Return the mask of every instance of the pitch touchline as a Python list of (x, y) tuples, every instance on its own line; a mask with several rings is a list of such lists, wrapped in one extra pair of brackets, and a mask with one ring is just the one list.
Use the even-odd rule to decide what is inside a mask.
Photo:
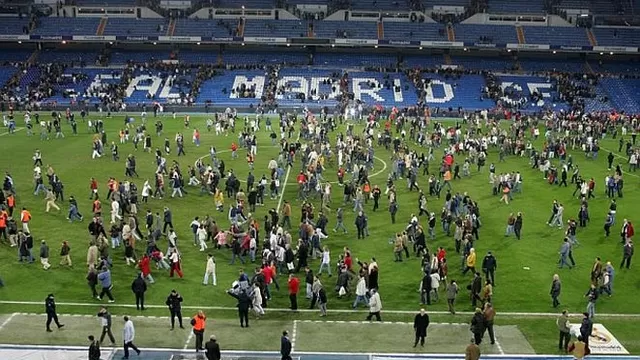
[[(521, 316), (528, 317), (557, 317), (561, 313), (535, 312), (500, 312), (500, 316), (506, 316), (517, 317)], [(209, 306), (192, 306), (186, 305), (181, 308), (193, 310), (210, 310), (237, 311), (237, 307)], [(22, 301), (0, 300), (0, 304), (15, 305), (27, 305), (42, 306), (42, 302), (28, 301)], [(60, 306), (83, 307), (98, 307), (101, 303), (84, 303), (62, 302), (55, 302)], [(599, 313), (597, 317), (626, 318), (640, 318), (640, 314), (625, 314)], [(368, 313), (368, 310), (333, 309), (329, 312), (342, 314), (357, 313)], [(418, 311), (398, 310), (384, 310), (384, 313), (390, 314), (411, 315), (415, 315)], [(112, 303), (108, 307), (125, 308), (135, 308), (135, 304), (122, 304)], [(269, 312), (280, 312), (291, 313), (291, 310), (287, 308), (269, 308)], [(145, 304), (145, 307), (157, 309), (167, 309), (166, 305), (157, 305)], [(319, 310), (309, 309), (298, 309), (297, 311), (301, 313), (317, 313)], [(430, 314), (443, 315), (451, 314), (447, 311), (428, 311)], [(456, 314), (465, 315), (472, 315), (475, 313), (465, 311), (461, 312), (456, 312)], [(570, 314), (576, 317), (582, 317), (582, 313)]]

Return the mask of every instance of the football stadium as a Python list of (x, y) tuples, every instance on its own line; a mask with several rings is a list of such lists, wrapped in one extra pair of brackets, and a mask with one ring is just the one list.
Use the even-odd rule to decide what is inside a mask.
[(431, 360), (640, 359), (639, 275), (634, 257), (634, 223), (639, 215), (640, 107), (640, 2), (633, 0), (0, 0), (0, 172), (0, 360), (222, 359), (229, 360)]

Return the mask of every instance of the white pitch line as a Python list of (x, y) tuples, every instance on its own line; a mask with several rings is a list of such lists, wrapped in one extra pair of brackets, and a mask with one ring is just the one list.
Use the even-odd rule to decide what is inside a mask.
[(191, 331), (187, 339), (183, 348), (183, 350), (187, 350), (193, 337), (194, 333), (195, 332)]
[[(499, 314), (504, 317), (557, 317), (561, 313), (537, 312), (510, 312), (506, 311)], [(237, 307), (209, 306), (182, 306), (183, 309), (200, 310), (237, 311)], [(631, 314), (599, 313), (598, 317), (621, 318), (640, 318), (640, 313)], [(22, 301), (0, 300), (0, 304), (41, 306), (42, 302), (28, 301)], [(57, 302), (56, 304), (60, 306), (83, 307), (95, 307), (101, 305), (98, 303), (77, 303)], [(357, 314), (368, 313), (368, 310), (333, 309), (329, 312), (340, 314)], [(386, 310), (383, 312), (389, 314), (410, 315), (415, 315), (418, 311), (398, 310)], [(133, 304), (115, 304), (109, 304), (109, 307), (122, 308), (136, 308)], [(270, 308), (270, 312), (279, 312), (290, 313), (293, 311), (288, 308)], [(145, 307), (157, 309), (166, 309), (166, 305), (159, 305), (145, 304)], [(429, 314), (440, 315), (447, 315), (451, 312), (445, 311), (428, 311)], [(317, 310), (309, 309), (298, 309), (298, 313), (317, 313)], [(473, 315), (475, 312), (456, 312), (456, 314), (465, 315)], [(581, 313), (569, 314), (573, 317), (582, 317)]]
[[(621, 169), (625, 166), (623, 165), (628, 165), (628, 158), (617, 153), (611, 150), (601, 147), (600, 149), (607, 151), (613, 154), (614, 156), (625, 160), (625, 164), (621, 164)], [(623, 170), (623, 172), (622, 170), (623, 175), (628, 175), (633, 177), (640, 178), (640, 176)]]
[[(292, 166), (287, 166), (287, 171), (285, 176), (285, 180), (282, 185), (281, 190), (281, 191), (278, 203), (276, 210), (279, 213), (281, 207), (285, 192), (285, 189), (288, 182), (288, 179), (290, 175), (291, 169), (293, 167), (293, 163)], [(298, 132), (298, 135), (295, 142), (299, 141), (300, 137), (300, 132)]]
[(295, 353), (296, 342), (297, 336), (297, 330), (298, 320), (294, 320), (293, 323), (292, 333), (292, 337), (291, 342), (292, 346), (291, 352), (294, 353)]
[[(14, 133), (17, 132), (24, 130), (24, 129), (25, 128), (19, 127), (15, 129)], [(2, 133), (1, 132), (0, 137), (3, 136), (4, 136), (12, 134), (13, 133), (7, 132), (4, 133)]]
[[(409, 325), (413, 326), (414, 324), (413, 322), (393, 321), (384, 321), (380, 322), (370, 321), (356, 321), (334, 320), (295, 320), (299, 323), (320, 323), (327, 324), (325, 323), (346, 324), (360, 324), (373, 325), (377, 324), (384, 325)], [(467, 326), (470, 324), (464, 323), (456, 323), (439, 322), (435, 323), (430, 323), (430, 325), (451, 325), (458, 326), (463, 325)]]
[(505, 353), (500, 343), (497, 339), (495, 339), (495, 343), (497, 347), (500, 354), (500, 355), (504, 355)]
[(0, 330), (1, 330), (17, 315), (19, 314), (17, 313), (12, 313), (11, 316), (6, 319), (0, 326)]

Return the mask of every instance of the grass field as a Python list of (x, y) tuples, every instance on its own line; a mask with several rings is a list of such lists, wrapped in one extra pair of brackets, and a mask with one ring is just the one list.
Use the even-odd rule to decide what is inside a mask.
[[(502, 204), (491, 193), (487, 168), (480, 175), (473, 170), (471, 178), (453, 181), (453, 191), (467, 192), (479, 202), (483, 225), (476, 246), (479, 264), (489, 249), (499, 260), (493, 302), (499, 314), (510, 311), (531, 312), (555, 312), (548, 295), (552, 274), (559, 273), (563, 282), (561, 307), (575, 313), (584, 311), (591, 267), (596, 256), (613, 263), (616, 269), (613, 298), (602, 297), (597, 306), (597, 313), (640, 313), (636, 300), (640, 277), (636, 271), (617, 269), (623, 253), (617, 235), (622, 218), (633, 220), (640, 197), (637, 192), (638, 178), (636, 174), (625, 174), (626, 196), (618, 200), (617, 222), (610, 238), (605, 240), (602, 228), (609, 201), (604, 194), (603, 180), (607, 173), (606, 160), (607, 151), (603, 150), (597, 160), (586, 160), (580, 151), (572, 154), (584, 177), (596, 179), (596, 198), (589, 203), (591, 222), (587, 228), (579, 228), (578, 235), (581, 245), (573, 251), (578, 266), (571, 270), (557, 270), (556, 259), (564, 231), (544, 225), (550, 215), (551, 201), (557, 199), (565, 204), (565, 219), (577, 216), (579, 201), (571, 196), (574, 187), (562, 188), (549, 186), (537, 169), (531, 170), (527, 158), (509, 156), (504, 163), (498, 163), (497, 150), (493, 149), (486, 163), (496, 162), (497, 172), (520, 171), (524, 177), (523, 194), (517, 194), (509, 205)], [(40, 142), (37, 132), (34, 137), (27, 137), (24, 130), (12, 135), (0, 132), (0, 168), (13, 174), (18, 194), (16, 208), (27, 207), (33, 213), (32, 229), (36, 242), (46, 238), (51, 248), (53, 268), (45, 272), (37, 263), (29, 265), (17, 263), (16, 250), (3, 243), (0, 252), (0, 274), (6, 286), (0, 289), (0, 301), (43, 301), (48, 293), (55, 293), (59, 302), (96, 303), (85, 282), (85, 260), (88, 241), (87, 222), (69, 224), (65, 219), (68, 203), (59, 203), (64, 211), (44, 213), (44, 198), (33, 196), (31, 156), (36, 148), (42, 149), (44, 165), (51, 164), (65, 185), (65, 200), (70, 194), (76, 197), (85, 216), (90, 212), (89, 177), (97, 177), (102, 197), (107, 193), (106, 183), (110, 175), (122, 180), (124, 173), (124, 161), (115, 162), (108, 156), (91, 161), (91, 135), (79, 121), (79, 135), (72, 137), (70, 127), (64, 126), (66, 138)], [(343, 246), (350, 246), (355, 257), (362, 259), (376, 257), (380, 268), (380, 289), (384, 310), (413, 310), (419, 309), (418, 287), (421, 275), (419, 258), (395, 264), (388, 239), (403, 228), (411, 213), (417, 212), (417, 192), (407, 192), (405, 180), (398, 180), (399, 200), (398, 224), (391, 226), (385, 200), (381, 200), (381, 212), (370, 212), (372, 204), (367, 204), (370, 236), (364, 240), (355, 240), (354, 216), (348, 205), (344, 222), (351, 231), (346, 235), (332, 233), (323, 243), (332, 249), (332, 261)], [(230, 254), (228, 250), (212, 250), (218, 261), (218, 287), (201, 285), (207, 255), (193, 247), (189, 224), (194, 217), (209, 214), (226, 227), (226, 214), (216, 213), (212, 197), (197, 195), (199, 189), (193, 188), (185, 198), (150, 200), (148, 208), (157, 213), (165, 206), (172, 208), (175, 227), (182, 244), (184, 279), (169, 279), (167, 273), (153, 272), (156, 282), (147, 293), (147, 304), (162, 305), (171, 288), (179, 289), (189, 306), (235, 306), (235, 300), (223, 293), (243, 265), (229, 266)], [(249, 171), (242, 151), (234, 161), (227, 150), (235, 137), (216, 136), (205, 131), (205, 116), (191, 116), (191, 130), (184, 130), (181, 119), (164, 118), (166, 137), (171, 139), (180, 130), (189, 140), (194, 126), (202, 130), (200, 148), (187, 142), (185, 157), (168, 156), (168, 161), (177, 160), (183, 169), (208, 153), (209, 146), (215, 145), (220, 157), (243, 181)], [(525, 319), (503, 318), (499, 316), (498, 325), (517, 325), (536, 352), (554, 352), (555, 325), (552, 319)], [(465, 286), (471, 281), (470, 275), (463, 276), (459, 268), (460, 258), (454, 251), (453, 238), (445, 236), (438, 225), (436, 241), (427, 243), (432, 250), (443, 245), (448, 253), (450, 277), (456, 279), (461, 286), (458, 310), (471, 310)], [(133, 302), (130, 284), (136, 274), (134, 267), (125, 267), (121, 249), (113, 253), (114, 294), (118, 304)], [(640, 346), (632, 329), (639, 324), (635, 319), (607, 319), (602, 321), (631, 353), (640, 353)], [(267, 132), (260, 132), (255, 177), (267, 172), (267, 161), (277, 156), (278, 147), (271, 147)], [(383, 188), (390, 168), (390, 153), (382, 148), (375, 148), (376, 161), (371, 182)], [(523, 240), (503, 237), (507, 214), (518, 211), (524, 212)], [(152, 177), (155, 168), (154, 155), (138, 151), (139, 190), (144, 179)], [(295, 181), (297, 164), (288, 180), (283, 198), (294, 205), (292, 220), (297, 221), (299, 214)], [(57, 267), (59, 246), (64, 239), (70, 241), (75, 267), (71, 269)], [(116, 140), (124, 116), (104, 120), (109, 142)], [(3, 305), (0, 312), (42, 312), (43, 305)], [(285, 308), (288, 304), (285, 288), (275, 292), (269, 307)], [(329, 309), (348, 309), (353, 299), (339, 299), (330, 293)], [(258, 208), (255, 215), (260, 219), (279, 202), (267, 198), (264, 207)], [(429, 197), (429, 210), (438, 213), (444, 201)], [(67, 307), (63, 312), (94, 313), (93, 307)], [(342, 202), (341, 188), (333, 186), (333, 208)], [(603, 139), (602, 149), (617, 149), (617, 140)], [(134, 150), (131, 143), (120, 146), (121, 159)], [(446, 310), (446, 303), (442, 300), (427, 308), (432, 311)], [(216, 312), (222, 322), (236, 315), (231, 311)], [(340, 320), (362, 320), (361, 315), (340, 314)], [(336, 180), (335, 169), (330, 167), (325, 173), (327, 180)], [(161, 147), (164, 137), (158, 138), (153, 133), (153, 146)], [(289, 319), (289, 315), (271, 315), (277, 325), (280, 318)], [(325, 278), (322, 283), (333, 288), (334, 278)], [(138, 213), (141, 223), (147, 206), (141, 206)], [(615, 163), (626, 164), (626, 159), (616, 154)], [(329, 214), (329, 228), (335, 225), (335, 214)], [(457, 317), (454, 322), (466, 322), (469, 318)], [(320, 264), (316, 259), (311, 265), (316, 271)], [(418, 185), (426, 185), (426, 179), (419, 178)], [(4, 331), (0, 331), (0, 342), (4, 342)], [(437, 172), (436, 164), (431, 164), (431, 171)], [(437, 148), (436, 159), (442, 153)], [(286, 278), (280, 277), (283, 286)]]

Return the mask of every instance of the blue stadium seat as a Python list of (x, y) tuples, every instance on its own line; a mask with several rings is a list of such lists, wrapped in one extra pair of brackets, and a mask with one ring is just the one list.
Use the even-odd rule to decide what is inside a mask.
[(319, 66), (323, 66), (339, 68), (352, 67), (395, 67), (397, 60), (396, 56), (390, 55), (363, 53), (359, 54), (347, 53), (316, 53), (313, 60), (314, 65)]
[(223, 64), (238, 64), (242, 65), (255, 64), (280, 64), (285, 63), (295, 65), (307, 65), (309, 62), (309, 58), (306, 53), (293, 51), (281, 53), (275, 52), (236, 51), (226, 51), (222, 56)]
[(2, 51), (0, 58), (0, 63), (11, 62), (20, 62), (25, 61), (33, 54), (34, 50), (32, 49), (7, 49)]
[[(446, 31), (441, 35), (439, 32), (440, 28), (444, 30), (444, 25), (433, 23), (419, 23), (397, 22), (384, 22), (384, 40), (402, 40), (425, 41), (448, 41)], [(377, 28), (373, 29), (377, 31)]]
[(237, 25), (237, 20), (229, 19), (220, 20), (192, 19), (180, 19), (176, 20), (174, 36), (191, 36), (214, 37), (231, 37), (234, 35), (233, 31)]
[[(119, 18), (109, 17), (103, 35), (110, 36), (165, 36), (168, 25), (168, 20), (164, 19), (141, 19)], [(158, 30), (158, 26), (162, 26), (163, 31)]]
[(489, 12), (499, 14), (543, 14), (545, 13), (543, 1), (541, 0), (489, 0)]
[(531, 44), (567, 45), (576, 46), (591, 46), (585, 30), (584, 28), (572, 27), (559, 27), (537, 26), (527, 26), (523, 27), (526, 43)]
[(49, 49), (40, 51), (37, 59), (38, 63), (62, 63), (60, 62), (68, 63), (73, 61), (77, 63), (82, 62), (86, 63), (86, 65), (93, 66), (98, 56), (98, 51), (82, 50), (57, 50)]
[[(378, 39), (377, 26), (377, 22), (369, 21), (352, 22), (340, 21), (332, 21), (326, 20), (322, 21), (314, 22), (314, 27), (315, 37), (320, 38), (335, 38), (368, 39)], [(344, 35), (346, 32), (346, 38)]]
[(23, 28), (28, 25), (29, 19), (26, 17), (21, 18), (17, 17), (2, 17), (0, 23), (0, 34), (23, 34)]
[(518, 43), (517, 35), (515, 27), (511, 25), (491, 25), (469, 24), (457, 24), (455, 27), (455, 33), (456, 41), (471, 42), (479, 42), (482, 36), (488, 37), (492, 39), (492, 43), (499, 44), (514, 43)]
[(627, 46), (640, 47), (640, 34), (637, 29), (631, 28), (608, 28), (595, 27), (592, 30), (596, 38), (598, 45), (603, 46)]
[(608, 94), (610, 99), (613, 104), (615, 109), (622, 110), (622, 109), (629, 113), (635, 114), (640, 113), (640, 79), (627, 79), (605, 78), (600, 81), (600, 85)]
[(556, 71), (578, 73), (585, 73), (585, 63), (583, 60), (571, 59), (563, 59), (561, 58), (555, 59), (551, 56), (548, 58), (524, 59), (519, 60), (522, 70), (528, 72)]
[(40, 24), (32, 33), (36, 35), (95, 35), (101, 20), (100, 18), (75, 18), (53, 17), (49, 17), (45, 18), (42, 18)]
[(14, 67), (8, 66), (0, 66), (0, 86), (4, 86), (13, 76), (13, 75), (19, 70)]
[(308, 34), (308, 25), (306, 21), (296, 20), (276, 20), (254, 19), (250, 19), (245, 22), (244, 35), (246, 37), (306, 37)]

